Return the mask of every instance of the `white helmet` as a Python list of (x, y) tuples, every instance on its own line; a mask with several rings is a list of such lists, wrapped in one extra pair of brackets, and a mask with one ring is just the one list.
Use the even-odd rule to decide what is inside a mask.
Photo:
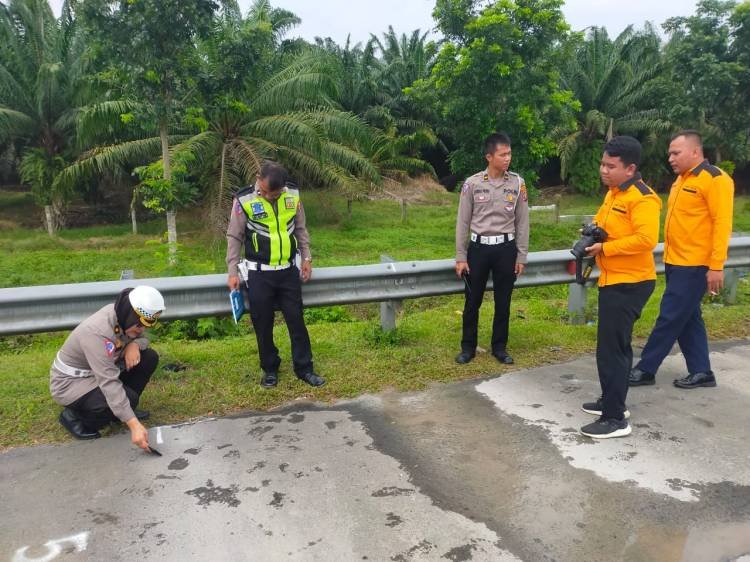
[(149, 327), (154, 325), (163, 311), (165, 310), (165, 305), (163, 297), (157, 289), (149, 286), (142, 285), (134, 288), (128, 295), (130, 303), (132, 307), (139, 317), (140, 321), (144, 326)]

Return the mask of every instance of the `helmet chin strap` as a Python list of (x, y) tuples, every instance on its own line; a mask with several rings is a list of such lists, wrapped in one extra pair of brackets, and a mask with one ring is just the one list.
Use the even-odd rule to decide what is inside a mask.
[(138, 317), (131, 304), (128, 296), (133, 289), (134, 288), (125, 288), (118, 296), (115, 302), (115, 310), (118, 324), (123, 331), (127, 329), (138, 322)]

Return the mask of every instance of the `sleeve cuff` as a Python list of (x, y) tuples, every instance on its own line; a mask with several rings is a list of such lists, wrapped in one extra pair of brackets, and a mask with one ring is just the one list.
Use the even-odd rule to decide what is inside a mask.
[(724, 267), (724, 262), (722, 261), (710, 261), (709, 264), (709, 268), (710, 270), (719, 271), (723, 271)]

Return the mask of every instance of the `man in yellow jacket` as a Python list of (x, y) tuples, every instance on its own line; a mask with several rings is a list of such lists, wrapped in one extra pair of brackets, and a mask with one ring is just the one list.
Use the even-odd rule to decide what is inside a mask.
[(631, 343), (633, 326), (654, 289), (656, 276), (653, 250), (658, 241), (661, 200), (643, 181), (638, 171), (641, 155), (641, 145), (634, 137), (617, 136), (605, 145), (600, 167), (600, 177), (609, 190), (594, 219), (595, 224), (607, 233), (607, 238), (586, 248), (588, 255), (595, 256), (600, 271), (599, 286), (596, 360), (602, 393), (600, 400), (583, 404), (582, 408), (585, 412), (599, 416), (598, 420), (581, 428), (581, 434), (598, 439), (627, 436), (632, 431), (628, 422), (629, 414), (625, 405), (628, 388), (628, 378), (633, 358)]
[(639, 363), (630, 373), (629, 386), (654, 385), (656, 371), (677, 341), (687, 364), (687, 376), (674, 380), (674, 386), (685, 389), (716, 386), (716, 380), (710, 365), (707, 336), (701, 313), (701, 300), (706, 291), (715, 296), (723, 288), (723, 268), (727, 255), (732, 226), (734, 183), (730, 176), (704, 159), (701, 137), (697, 131), (685, 130), (674, 136), (669, 147), (669, 162), (678, 177), (671, 188), (665, 225), (664, 258), (667, 285), (662, 298), (659, 317), (643, 351)]

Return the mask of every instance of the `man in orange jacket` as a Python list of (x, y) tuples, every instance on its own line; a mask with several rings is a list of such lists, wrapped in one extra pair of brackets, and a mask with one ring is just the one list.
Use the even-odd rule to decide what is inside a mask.
[(687, 365), (688, 376), (674, 380), (675, 387), (687, 389), (716, 386), (716, 380), (710, 366), (707, 336), (701, 313), (701, 300), (706, 291), (715, 296), (723, 288), (723, 268), (727, 255), (732, 226), (734, 184), (730, 176), (704, 159), (701, 136), (697, 131), (685, 130), (674, 136), (669, 147), (669, 162), (678, 177), (671, 188), (665, 225), (664, 258), (667, 285), (662, 298), (659, 317), (643, 351), (638, 365), (630, 371), (629, 386), (654, 385), (656, 372), (676, 341), (679, 345)]
[(607, 233), (607, 238), (586, 248), (588, 255), (595, 256), (600, 271), (599, 286), (596, 360), (602, 392), (600, 400), (583, 404), (582, 408), (585, 412), (599, 416), (598, 420), (581, 428), (581, 434), (598, 439), (626, 436), (631, 433), (625, 402), (628, 389), (628, 375), (631, 369), (633, 356), (631, 344), (633, 326), (654, 289), (656, 276), (653, 250), (658, 241), (661, 200), (643, 181), (638, 170), (641, 154), (641, 145), (634, 137), (617, 136), (605, 145), (600, 167), (600, 177), (609, 190), (593, 221)]

